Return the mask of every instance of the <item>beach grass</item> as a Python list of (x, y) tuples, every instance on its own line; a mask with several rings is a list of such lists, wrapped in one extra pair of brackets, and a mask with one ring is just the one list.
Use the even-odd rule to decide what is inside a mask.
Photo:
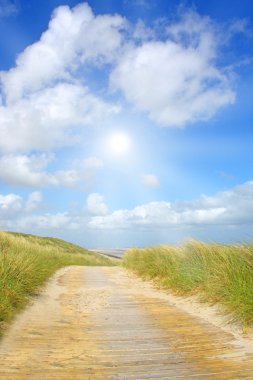
[(0, 232), (0, 336), (8, 323), (16, 314), (20, 310), (26, 305), (32, 295), (36, 294), (44, 282), (58, 269), (62, 267), (71, 265), (100, 266), (108, 266), (115, 265), (116, 261), (99, 254), (94, 253), (75, 245), (59, 239), (53, 238), (45, 238), (31, 235), (16, 233), (4, 232)]
[(204, 243), (196, 241), (190, 241), (182, 246), (161, 246), (146, 248), (134, 248), (127, 251), (123, 259), (123, 266), (133, 271), (146, 280), (152, 280), (159, 286), (166, 289), (170, 289), (174, 294), (189, 296), (198, 294), (201, 301), (213, 304), (222, 304), (225, 312), (229, 314), (232, 320), (237, 320), (246, 328), (253, 325), (253, 245), (249, 244), (232, 245), (228, 245), (213, 243)]

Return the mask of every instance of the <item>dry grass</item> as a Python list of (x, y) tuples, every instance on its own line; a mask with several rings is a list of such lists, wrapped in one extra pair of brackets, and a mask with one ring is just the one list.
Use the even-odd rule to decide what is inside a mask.
[(0, 333), (6, 325), (19, 310), (25, 306), (30, 296), (36, 293), (41, 285), (58, 269), (64, 266), (73, 265), (114, 265), (115, 261), (98, 254), (85, 250), (85, 249), (59, 239), (49, 238), (43, 238), (35, 236), (15, 233), (0, 232)]
[(170, 246), (161, 246), (142, 249), (131, 249), (125, 255), (123, 261), (124, 266), (146, 279), (152, 279), (160, 286), (170, 289), (175, 293), (183, 295), (199, 294), (202, 300), (214, 303), (221, 303), (233, 318), (238, 320), (246, 327), (253, 324), (253, 245), (236, 245), (206, 244), (196, 241), (192, 241), (180, 247)]

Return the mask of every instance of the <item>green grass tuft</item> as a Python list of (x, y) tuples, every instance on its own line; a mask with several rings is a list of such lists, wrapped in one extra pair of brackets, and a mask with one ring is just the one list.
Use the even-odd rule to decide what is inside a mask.
[(114, 260), (92, 252), (80, 247), (62, 240), (53, 238), (44, 238), (25, 234), (4, 232), (0, 232), (0, 335), (3, 330), (16, 313), (27, 304), (30, 296), (36, 293), (41, 285), (58, 269), (65, 266), (72, 265), (100, 266), (103, 265), (107, 266), (116, 265)]
[(152, 280), (158, 285), (171, 290), (175, 293), (181, 295), (188, 295), (199, 294), (202, 300), (214, 304), (219, 303), (223, 305), (226, 311), (231, 314), (232, 318), (241, 322), (245, 328), (253, 324), (253, 245), (238, 245), (206, 244), (196, 241), (192, 241), (181, 247), (171, 246), (161, 246), (142, 249), (130, 249), (125, 255), (123, 259), (123, 266), (134, 271), (138, 275), (145, 279)]

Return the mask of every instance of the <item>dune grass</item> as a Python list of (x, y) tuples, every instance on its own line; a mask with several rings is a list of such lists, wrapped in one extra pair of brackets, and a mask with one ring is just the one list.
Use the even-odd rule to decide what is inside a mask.
[(5, 232), (0, 232), (0, 335), (8, 323), (19, 310), (25, 306), (31, 295), (35, 295), (41, 285), (59, 268), (70, 265), (93, 265), (98, 266), (103, 265), (110, 266), (116, 264), (114, 260), (92, 252), (90, 252), (85, 249), (59, 239), (51, 238), (44, 238), (31, 235)]
[(198, 294), (201, 300), (209, 302), (213, 304), (219, 303), (223, 305), (226, 312), (231, 313), (231, 318), (240, 321), (245, 328), (253, 325), (253, 245), (236, 245), (206, 244), (195, 241), (191, 241), (180, 247), (172, 246), (161, 246), (142, 249), (132, 249), (127, 252), (123, 259), (123, 266), (133, 271), (144, 279), (153, 280), (157, 285), (171, 290), (178, 295), (191, 295)]

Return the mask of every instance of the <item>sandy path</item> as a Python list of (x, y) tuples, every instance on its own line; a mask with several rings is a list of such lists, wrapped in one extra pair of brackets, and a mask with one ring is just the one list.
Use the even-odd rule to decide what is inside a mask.
[(202, 319), (193, 316), (173, 306), (167, 295), (153, 289), (148, 285), (135, 278), (124, 270), (116, 267), (69, 267), (59, 271), (48, 283), (44, 291), (15, 321), (0, 345), (0, 380), (54, 380), (119, 379), (184, 379), (207, 380), (253, 379), (253, 355), (245, 351), (241, 341), (235, 339), (234, 335)]

